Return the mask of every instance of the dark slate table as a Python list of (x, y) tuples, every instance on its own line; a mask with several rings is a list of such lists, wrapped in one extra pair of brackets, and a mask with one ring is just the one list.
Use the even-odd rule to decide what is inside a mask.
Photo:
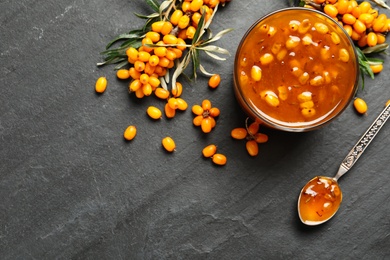
[[(212, 27), (214, 32), (231, 27), (236, 29), (217, 43), (232, 53), (226, 62), (206, 61), (204, 67), (222, 75), (222, 84), (213, 92), (207, 86), (208, 77), (200, 76), (195, 83), (182, 80), (185, 87), (183, 97), (191, 106), (208, 97), (222, 112), (215, 129), (207, 136), (191, 124), (193, 116), (190, 110), (177, 114), (174, 119), (155, 122), (147, 118), (145, 111), (150, 104), (164, 104), (152, 97), (139, 100), (127, 94), (127, 83), (117, 80), (113, 66), (96, 67), (106, 43), (118, 34), (137, 28), (144, 23), (132, 13), (150, 14), (150, 10), (143, 0), (121, 1), (13, 1), (0, 1), (0, 84), (1, 88), (0, 101), (0, 259), (390, 259), (390, 191), (389, 148), (390, 126), (386, 125), (351, 171), (339, 181), (345, 196), (340, 210), (330, 222), (316, 227), (307, 227), (300, 223), (296, 212), (297, 196), (306, 181), (317, 175), (334, 175), (341, 161), (379, 113), (390, 96), (390, 57), (385, 57), (385, 70), (373, 80), (366, 78), (366, 88), (357, 92), (369, 105), (368, 114), (359, 117), (350, 105), (341, 116), (323, 129), (307, 133), (285, 133), (262, 128), (270, 137), (269, 142), (260, 146), (259, 157), (252, 158), (246, 154), (244, 142), (230, 138), (230, 129), (243, 126), (246, 117), (236, 102), (232, 88), (233, 58), (238, 44), (246, 29), (262, 15), (287, 6), (286, 1), (234, 1), (218, 12)], [(210, 143), (217, 143), (219, 151), (227, 155), (228, 163), (222, 168), (201, 157), (201, 148)], [(174, 137), (178, 150), (171, 155), (161, 149), (161, 138), (167, 135)], [(98, 76), (107, 76), (109, 84), (104, 95), (95, 95), (94, 84)], [(122, 135), (125, 128), (132, 123), (138, 127), (138, 136), (131, 142), (125, 142)]]

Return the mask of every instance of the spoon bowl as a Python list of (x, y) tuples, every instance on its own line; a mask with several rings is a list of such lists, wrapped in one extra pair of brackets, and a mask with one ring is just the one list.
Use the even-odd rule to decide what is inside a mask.
[(307, 183), (301, 190), (298, 200), (298, 215), (303, 224), (313, 226), (321, 224), (332, 218), (338, 210), (342, 201), (342, 192), (338, 184), (338, 179), (344, 175), (355, 163), (386, 122), (390, 115), (390, 104), (388, 104), (374, 121), (348, 154), (342, 162), (335, 177), (316, 176)]

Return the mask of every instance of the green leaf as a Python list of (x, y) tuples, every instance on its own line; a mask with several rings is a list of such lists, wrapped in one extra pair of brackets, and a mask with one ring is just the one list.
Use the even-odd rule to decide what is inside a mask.
[(155, 0), (146, 0), (146, 2), (155, 12), (159, 12), (159, 7), (160, 7), (159, 3)]
[(155, 13), (148, 15), (144, 15), (136, 13), (133, 13), (139, 18), (144, 19), (148, 19), (152, 18), (159, 17), (159, 13)]

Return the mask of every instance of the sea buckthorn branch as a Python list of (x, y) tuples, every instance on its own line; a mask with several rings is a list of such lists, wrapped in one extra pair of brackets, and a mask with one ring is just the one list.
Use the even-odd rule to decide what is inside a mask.
[[(170, 82), (173, 91), (177, 90), (177, 78), (181, 75), (187, 76), (183, 73), (188, 65), (192, 62), (192, 74), (189, 78), (196, 78), (198, 69), (204, 74), (209, 76), (214, 74), (208, 72), (200, 62), (200, 51), (204, 52), (211, 57), (217, 60), (226, 60), (217, 54), (229, 55), (227, 50), (211, 44), (233, 29), (224, 30), (213, 36), (209, 27), (217, 10), (219, 5), (224, 5), (229, 0), (168, 0), (164, 1), (160, 4), (155, 0), (145, 0), (148, 5), (153, 9), (154, 13), (147, 15), (136, 14), (137, 17), (147, 20), (143, 28), (119, 35), (107, 44), (106, 50), (101, 53), (104, 57), (104, 61), (97, 64), (99, 66), (110, 64), (117, 64), (115, 68), (118, 70), (128, 65), (135, 66), (136, 59), (135, 52), (143, 54), (142, 62), (147, 65), (149, 56), (143, 52), (147, 52), (156, 59), (159, 66), (159, 73), (153, 73), (154, 65), (144, 69), (152, 72), (146, 74), (158, 74), (161, 86), (166, 90)], [(141, 62), (138, 72), (144, 73)], [(171, 79), (170, 75), (170, 69), (175, 69)], [(157, 33), (156, 40), (149, 39)], [(117, 43), (122, 42), (118, 47), (112, 47)], [(169, 50), (169, 55), (165, 55), (166, 50)], [(160, 53), (155, 53), (158, 48)]]
[[(353, 41), (357, 52), (360, 72), (361, 72), (362, 86), (363, 90), (365, 74), (374, 80), (374, 74), (382, 72), (384, 60), (371, 56), (372, 54), (385, 53), (389, 46), (386, 42), (386, 37), (390, 28), (390, 19), (384, 14), (379, 14), (379, 11), (373, 7), (369, 1), (363, 1), (359, 2), (352, 0), (290, 0), (289, 3), (292, 6), (298, 6), (312, 8), (316, 9), (325, 13), (340, 23)], [(372, 0), (376, 5), (390, 10), (390, 8), (383, 0)]]

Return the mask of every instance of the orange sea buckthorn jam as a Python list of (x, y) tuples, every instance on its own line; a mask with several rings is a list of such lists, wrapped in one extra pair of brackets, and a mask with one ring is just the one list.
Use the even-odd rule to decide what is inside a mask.
[(314, 224), (317, 222), (321, 222), (328, 219), (334, 215), (338, 209), (342, 200), (342, 193), (337, 183), (334, 179), (327, 177), (315, 177), (307, 184), (305, 186), (302, 190), (300, 198), (298, 202), (299, 212), (300, 217), (302, 221), (307, 224)]
[(250, 29), (242, 41), (236, 55), (235, 66), (235, 89), (239, 102), (249, 114), (262, 120), (268, 125), (299, 129), (325, 123), (332, 117), (340, 113), (351, 100), (357, 88), (358, 76), (358, 67), (355, 50), (352, 42), (337, 23), (333, 20), (314, 10), (298, 8), (292, 8), (273, 13), (261, 20)]

